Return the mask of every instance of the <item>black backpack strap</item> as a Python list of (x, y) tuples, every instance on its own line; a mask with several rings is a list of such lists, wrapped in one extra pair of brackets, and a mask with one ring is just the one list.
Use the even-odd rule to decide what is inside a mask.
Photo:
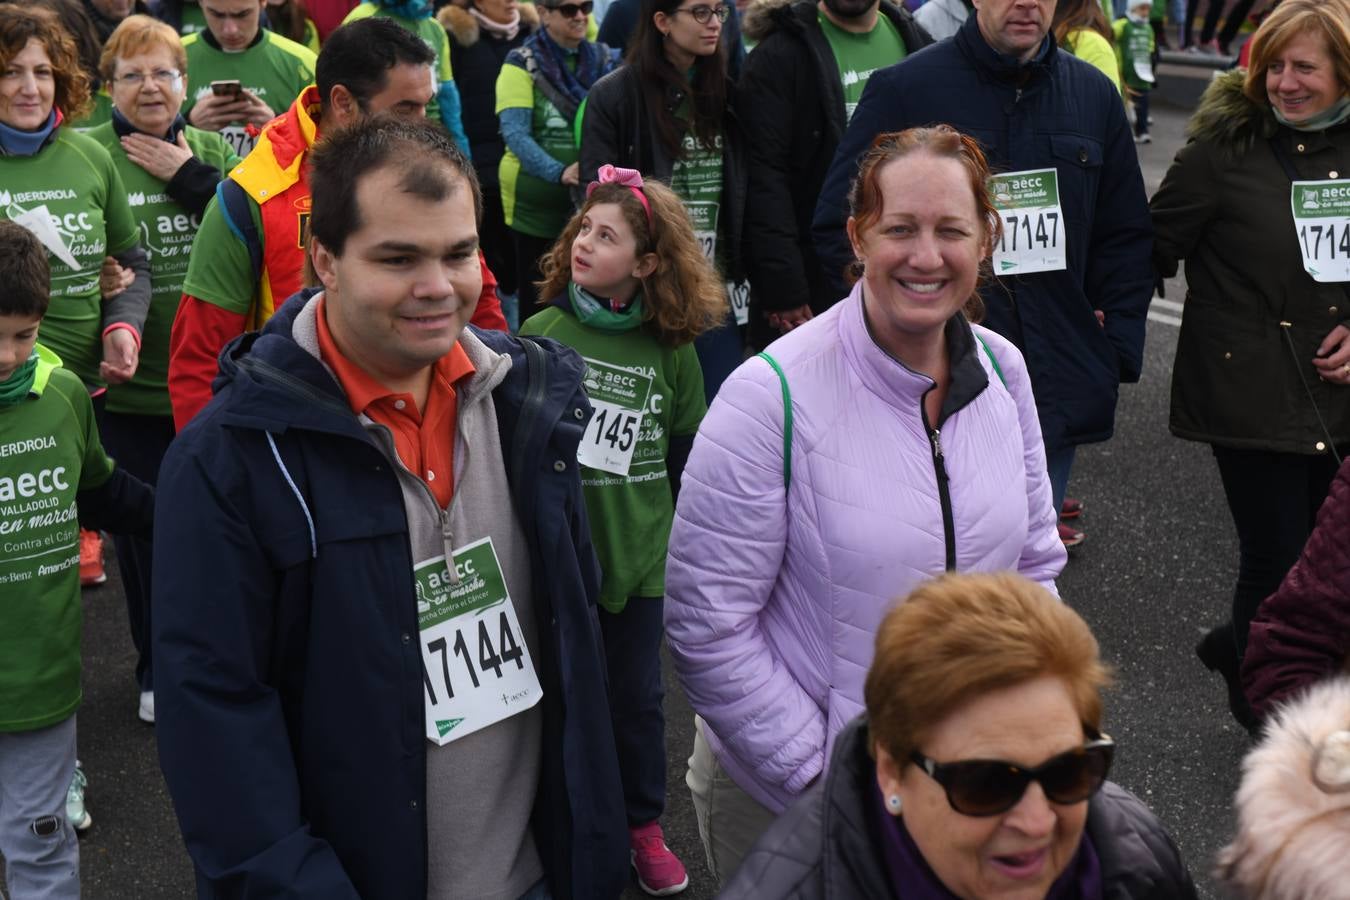
[(525, 353), (527, 372), (527, 383), (524, 397), (517, 415), (512, 437), (509, 473), (513, 498), (518, 514), (524, 522), (532, 521), (533, 513), (532, 504), (533, 498), (525, 496), (523, 485), (528, 480), (524, 475), (530, 462), (528, 456), (528, 444), (533, 422), (537, 419), (547, 400), (546, 353), (534, 340), (521, 336), (517, 337)]
[(248, 248), (255, 284), (261, 277), (263, 266), (263, 249), (261, 239), (251, 211), (251, 199), (241, 186), (228, 176), (219, 183), (216, 190), (218, 202), (230, 228)]

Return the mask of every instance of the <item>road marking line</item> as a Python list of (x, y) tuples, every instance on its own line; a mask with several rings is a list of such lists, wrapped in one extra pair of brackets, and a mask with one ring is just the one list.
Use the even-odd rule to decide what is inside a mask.
[(1182, 320), (1177, 317), (1158, 312), (1149, 311), (1146, 316), (1149, 320), (1179, 327), (1182, 325)]
[(1158, 307), (1166, 311), (1180, 313), (1185, 309), (1182, 303), (1166, 300), (1155, 296), (1150, 303), (1154, 307)]

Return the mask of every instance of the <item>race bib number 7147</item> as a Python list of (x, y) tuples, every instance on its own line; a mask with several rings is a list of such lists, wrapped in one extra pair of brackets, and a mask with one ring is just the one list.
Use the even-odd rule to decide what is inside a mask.
[(995, 275), (1012, 275), (1065, 269), (1067, 265), (1065, 230), (1058, 194), (1057, 169), (1050, 168), (1006, 173), (994, 176), (989, 183), (990, 196), (1002, 222), (1003, 234), (993, 253), (993, 267)]

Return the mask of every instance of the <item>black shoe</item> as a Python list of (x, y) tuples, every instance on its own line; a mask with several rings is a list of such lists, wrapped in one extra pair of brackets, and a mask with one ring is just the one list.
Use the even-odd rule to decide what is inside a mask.
[(1231, 715), (1249, 734), (1255, 734), (1259, 730), (1260, 722), (1250, 707), (1243, 691), (1240, 676), (1240, 660), (1238, 656), (1231, 623), (1226, 623), (1210, 630), (1195, 648), (1195, 653), (1208, 670), (1220, 673), (1227, 684), (1228, 704)]

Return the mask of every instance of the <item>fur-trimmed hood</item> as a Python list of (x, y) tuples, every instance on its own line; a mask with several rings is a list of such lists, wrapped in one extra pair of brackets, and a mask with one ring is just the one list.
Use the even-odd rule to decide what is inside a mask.
[(765, 37), (776, 30), (791, 17), (791, 7), (796, 0), (754, 0), (742, 11), (741, 29), (744, 36), (756, 42), (762, 41)]
[(1350, 880), (1350, 677), (1342, 675), (1317, 684), (1297, 700), (1280, 708), (1269, 722), (1266, 738), (1244, 759), (1242, 783), (1236, 796), (1239, 835), (1219, 856), (1216, 876), (1232, 886), (1244, 900), (1338, 900), (1345, 897)]
[(1245, 154), (1257, 139), (1267, 139), (1276, 133), (1278, 124), (1268, 105), (1255, 103), (1243, 93), (1242, 87), (1246, 72), (1242, 69), (1235, 69), (1218, 75), (1209, 85), (1187, 127), (1188, 138), (1214, 144), (1238, 156)]
[[(466, 48), (475, 45), (481, 37), (481, 27), (477, 19), (469, 13), (467, 9), (455, 3), (451, 3), (440, 10), (437, 14), (437, 19), (445, 29), (452, 40), (461, 47)], [(532, 2), (519, 2), (518, 7), (520, 14), (520, 29), (527, 34), (533, 33), (539, 26), (539, 13)]]

